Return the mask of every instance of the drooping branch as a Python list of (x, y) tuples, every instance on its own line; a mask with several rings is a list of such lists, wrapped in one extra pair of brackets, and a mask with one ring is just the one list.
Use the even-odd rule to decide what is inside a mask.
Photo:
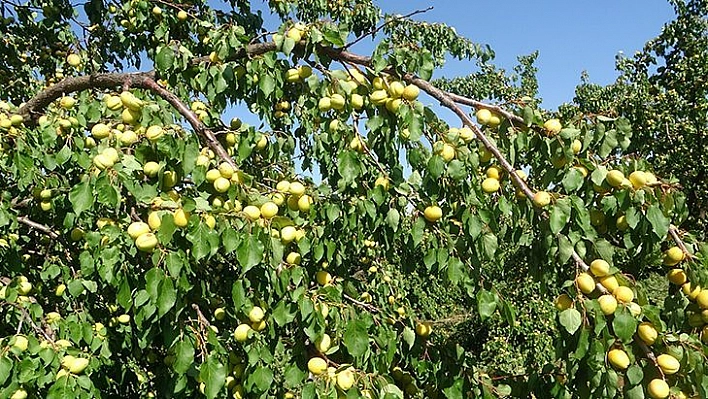
[(437, 88), (428, 82), (412, 75), (407, 75), (403, 78), (408, 82), (414, 84), (439, 101), (444, 106), (449, 109), (459, 117), (463, 124), (472, 130), (479, 141), (481, 141), (484, 145), (494, 156), (499, 162), (502, 167), (506, 170), (514, 184), (518, 188), (530, 199), (534, 197), (534, 193), (525, 180), (518, 175), (515, 168), (505, 158), (498, 149), (461, 108), (450, 98), (449, 94)]
[[(459, 106), (451, 99), (450, 95), (434, 86), (429, 82), (410, 74), (407, 74), (402, 77), (407, 82), (417, 86), (457, 115), (463, 123), (473, 131), (475, 135), (495, 157), (500, 163), (503, 168), (507, 171), (515, 186), (519, 188), (525, 194), (527, 198), (532, 198), (534, 193), (528, 185), (516, 172), (516, 170), (499, 151), (493, 143), (483, 134), (479, 128)], [(361, 65), (371, 67), (371, 58), (336, 49), (329, 47), (321, 47), (321, 50), (333, 58), (347, 62)], [(388, 73), (394, 73), (389, 70)]]
[(232, 158), (217, 139), (214, 133), (203, 123), (199, 119), (195, 113), (191, 111), (189, 107), (177, 96), (159, 85), (152, 79), (146, 79), (142, 82), (144, 87), (154, 92), (173, 106), (190, 124), (195, 132), (206, 141), (207, 145), (223, 160), (229, 163), (232, 167), (236, 168), (237, 166)]
[(521, 125), (525, 125), (523, 118), (504, 109), (498, 106), (489, 104), (452, 93), (447, 93), (451, 100), (457, 103), (473, 107), (477, 110), (482, 109), (486, 109), (492, 112), (502, 116), (507, 119), (516, 124)]

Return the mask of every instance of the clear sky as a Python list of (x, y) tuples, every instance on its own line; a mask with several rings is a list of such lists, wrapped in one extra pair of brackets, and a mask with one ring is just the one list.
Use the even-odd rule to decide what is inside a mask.
[[(645, 42), (659, 34), (663, 25), (674, 18), (673, 10), (667, 0), (595, 0), (591, 1), (557, 0), (524, 1), (507, 0), (382, 0), (375, 2), (387, 12), (404, 14), (433, 5), (433, 10), (414, 16), (415, 19), (444, 23), (455, 28), (458, 33), (478, 43), (489, 44), (496, 53), (495, 64), (510, 70), (516, 65), (516, 57), (538, 50), (540, 55), (537, 61), (540, 96), (544, 99), (543, 107), (554, 108), (564, 102), (572, 100), (575, 86), (579, 83), (582, 71), (588, 71), (592, 83), (609, 84), (618, 76), (614, 69), (615, 57), (621, 50), (629, 56), (642, 48)], [(461, 62), (450, 62), (438, 76), (455, 76), (466, 75), (469, 71), (468, 66)]]

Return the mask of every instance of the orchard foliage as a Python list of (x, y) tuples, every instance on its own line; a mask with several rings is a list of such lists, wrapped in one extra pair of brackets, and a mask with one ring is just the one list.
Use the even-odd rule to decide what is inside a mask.
[[(516, 77), (509, 77), (489, 65), (492, 50), (460, 37), (446, 25), (417, 22), (406, 16), (384, 15), (371, 1), (269, 1), (283, 25), (267, 27), (249, 2), (178, 4), (137, 0), (118, 4), (90, 1), (76, 10), (68, 3), (32, 2), (19, 6), (4, 1), (0, 174), (4, 186), (0, 199), (0, 315), (0, 397), (232, 397), (236, 398), (571, 397), (626, 398), (707, 397), (703, 342), (708, 340), (708, 295), (704, 245), (677, 227), (688, 217), (684, 196), (673, 182), (654, 175), (645, 159), (623, 156), (635, 137), (631, 119), (570, 111), (555, 115), (537, 107), (533, 56), (521, 58)], [(508, 338), (539, 351), (521, 374), (512, 374), (450, 332), (450, 323), (504, 322), (514, 334)], [(419, 287), (421, 275), (433, 287), (448, 286), (446, 300), (466, 304), (469, 317), (440, 319)], [(447, 55), (478, 63), (481, 72), (458, 80), (430, 81)], [(372, 34), (381, 40), (370, 56), (355, 54), (353, 43)], [(262, 123), (253, 127), (237, 117), (226, 122), (224, 112), (253, 113)], [(540, 314), (529, 332), (517, 323), (527, 310)], [(521, 335), (554, 334), (555, 349)], [(459, 120), (451, 125), (438, 115), (450, 110)], [(535, 308), (519, 300), (520, 294), (544, 304)], [(655, 286), (669, 287), (667, 295), (655, 295)], [(501, 101), (501, 106), (484, 103), (489, 97)]]

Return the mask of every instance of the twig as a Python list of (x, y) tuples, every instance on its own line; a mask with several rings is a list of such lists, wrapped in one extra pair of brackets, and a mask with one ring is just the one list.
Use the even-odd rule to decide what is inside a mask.
[(424, 13), (434, 9), (433, 5), (428, 7), (429, 8), (416, 10), (408, 14), (400, 16), (396, 16), (390, 19), (384, 23), (380, 25), (373, 30), (365, 33), (356, 38), (355, 40), (345, 45), (342, 49), (348, 49), (362, 40), (368, 36), (373, 36), (386, 26), (396, 21), (414, 16), (414, 15)]
[[(589, 271), (589, 265), (573, 250), (572, 254), (571, 254), (577, 266), (579, 267), (585, 272)], [(596, 283), (596, 288), (601, 292), (605, 294), (609, 293), (609, 292), (600, 282)]]
[[(58, 233), (53, 230), (49, 227), (43, 224), (34, 221), (24, 216), (18, 216), (17, 219), (18, 222), (24, 224), (33, 229), (37, 230), (51, 238), (51, 239), (56, 240), (61, 244), (64, 249), (65, 255), (69, 261), (72, 261), (73, 259), (69, 250), (70, 246), (62, 236)], [(73, 275), (77, 275), (76, 274), (72, 266), (70, 266)]]
[(17, 221), (43, 233), (53, 239), (60, 239), (60, 235), (54, 231), (49, 227), (43, 224), (33, 221), (28, 218), (24, 216), (17, 217)]
[(346, 294), (343, 294), (343, 297), (358, 306), (363, 308), (368, 311), (372, 313), (380, 313), (381, 311), (380, 309), (372, 305), (355, 299)]
[(362, 138), (358, 128), (358, 117), (353, 116), (353, 128), (362, 148), (364, 152), (373, 162), (377, 167), (384, 177), (388, 177), (388, 174), (385, 169), (374, 156), (371, 152), (368, 146)]
[(192, 303), (192, 308), (196, 311), (200, 324), (202, 324), (208, 327), (211, 325), (207, 318), (204, 316), (199, 307), (195, 302), (193, 305)]
[(27, 320), (35, 331), (43, 336), (54, 346), (55, 344), (53, 337), (49, 336), (44, 329), (40, 328), (32, 319), (29, 313), (24, 307), (17, 304), (11, 304), (21, 311), (23, 315), (23, 319)]
[(525, 125), (523, 118), (520, 117), (498, 106), (492, 105), (452, 93), (447, 93), (450, 98), (455, 102), (461, 104), (470, 106), (476, 109), (486, 109), (493, 112), (506, 118), (512, 122), (521, 125)]
[(678, 229), (674, 226), (670, 225), (669, 229), (669, 233), (671, 237), (676, 244), (689, 259), (693, 259), (694, 255), (689, 252), (685, 244), (682, 240), (679, 235)]
[(640, 348), (645, 354), (646, 356), (654, 365), (663, 379), (665, 378), (664, 372), (658, 364), (657, 358), (653, 352), (643, 340), (636, 334), (634, 336), (634, 341), (637, 342)]

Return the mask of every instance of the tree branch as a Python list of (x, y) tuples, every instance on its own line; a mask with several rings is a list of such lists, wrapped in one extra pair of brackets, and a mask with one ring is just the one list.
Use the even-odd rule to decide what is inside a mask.
[(635, 334), (633, 338), (635, 342), (637, 342), (639, 346), (644, 353), (647, 358), (652, 362), (655, 368), (660, 374), (662, 379), (666, 378), (665, 377), (664, 373), (658, 363), (657, 358), (649, 346), (636, 334)]
[[(575, 262), (577, 266), (581, 268), (584, 272), (588, 272), (590, 268), (588, 264), (579, 256), (575, 250), (574, 249), (571, 255)], [(604, 294), (610, 293), (609, 292), (600, 282), (596, 283), (596, 288), (601, 292)]]
[[(154, 80), (158, 78), (155, 70), (145, 72), (119, 73), (104, 73), (66, 78), (46, 89), (30, 100), (18, 110), (18, 114), (23, 115), (26, 123), (31, 122), (40, 116), (46, 107), (58, 98), (71, 93), (91, 89), (114, 89), (126, 85), (148, 89), (145, 85), (146, 80)], [(274, 42), (267, 42), (248, 45), (240, 49), (226, 61), (233, 61), (251, 56), (259, 55), (278, 49)], [(209, 56), (193, 58), (191, 65), (209, 61)]]

